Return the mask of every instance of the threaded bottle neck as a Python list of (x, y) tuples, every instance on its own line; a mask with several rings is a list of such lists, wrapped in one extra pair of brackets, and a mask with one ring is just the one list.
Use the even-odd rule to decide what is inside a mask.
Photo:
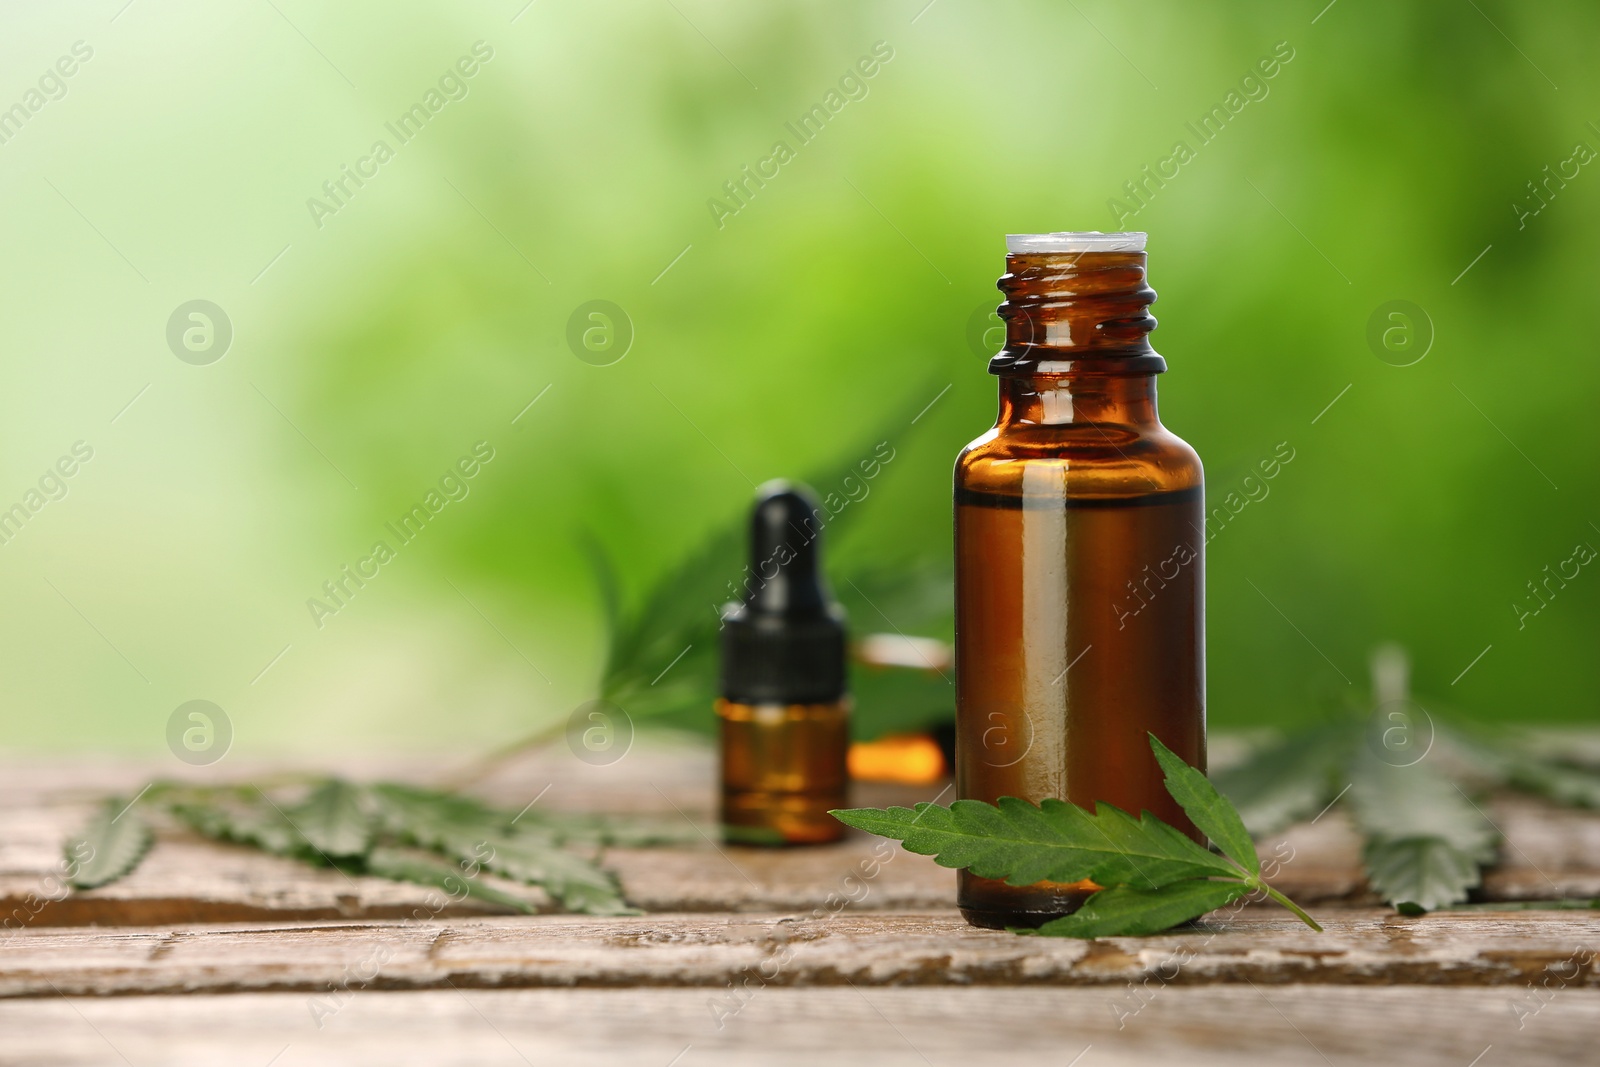
[(999, 412), (996, 425), (1003, 430), (1067, 426), (1117, 426), (1140, 432), (1159, 426), (1155, 378), (1152, 374), (1133, 375), (1092, 373), (1062, 375), (1001, 375), (999, 385)]
[(1146, 281), (1146, 255), (1143, 251), (1017, 252), (1007, 255), (1007, 272), (996, 284), (1006, 297), (997, 310), (1006, 327), (1006, 345), (989, 364), (990, 373), (1009, 375), (1097, 373), (1121, 375), (1158, 373), (1166, 369), (1165, 361), (1150, 347), (1148, 335), (1158, 323), (1148, 310), (1157, 297)]

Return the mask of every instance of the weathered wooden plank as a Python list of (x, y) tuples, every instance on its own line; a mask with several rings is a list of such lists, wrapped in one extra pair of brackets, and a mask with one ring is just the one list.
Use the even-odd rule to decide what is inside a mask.
[[(23, 861), (0, 871), (0, 922), (10, 919), (8, 926), (139, 925), (260, 920), (375, 919), (411, 917), (420, 909), (444, 917), (503, 913), (504, 909), (467, 900), (437, 908), (437, 890), (375, 878), (355, 877), (238, 846), (211, 843), (181, 832), (164, 832), (137, 871), (122, 880), (94, 891), (66, 893), (57, 863), (60, 840), (87, 810), (39, 809), (21, 812), (0, 827), (0, 835), (16, 845), (20, 827), (40, 840)], [(852, 896), (862, 908), (934, 908), (954, 903), (954, 873), (883, 842), (859, 835), (833, 847), (784, 851), (723, 847), (706, 840), (691, 846), (609, 850), (603, 863), (618, 874), (630, 902), (647, 910), (735, 911), (826, 908), (840, 896)], [(538, 907), (549, 901), (539, 889), (482, 876), (497, 888), (523, 894)], [(857, 888), (865, 871), (877, 872), (864, 898)]]
[[(283, 763), (232, 761), (197, 769), (172, 761), (121, 759), (90, 755), (47, 759), (0, 756), (0, 922), (15, 926), (166, 923), (404, 917), (430, 907), (437, 894), (424, 887), (371, 878), (356, 878), (245, 848), (211, 843), (179, 829), (163, 828), (151, 853), (129, 878), (91, 892), (65, 893), (61, 873), (61, 842), (86, 819), (96, 798), (114, 794), (133, 797), (158, 777), (210, 784), (270, 778), (285, 769)], [(626, 769), (585, 765), (563, 750), (538, 753), (498, 780), (485, 783), (491, 800), (518, 809), (540, 796), (540, 804), (560, 810), (649, 813), (682, 820), (690, 811), (707, 820), (711, 762), (703, 746), (662, 746), (628, 754)], [(363, 780), (438, 781), (460, 767), (462, 759), (423, 759), (413, 756), (320, 759), (313, 755), (293, 765), (301, 772), (337, 773)], [(737, 878), (707, 841), (689, 861), (688, 890), (709, 880), (713, 863)], [(445, 907), (440, 916), (499, 913), (503, 910), (468, 900)], [(500, 888), (524, 892), (536, 906), (549, 903), (541, 891), (486, 879)], [(653, 901), (672, 896), (657, 889), (640, 894)], [(665, 861), (669, 870), (683, 869), (683, 862)]]
[(1600, 992), (1557, 990), (1536, 1015), (1516, 1014), (1512, 990), (1235, 985), (1151, 988), (1140, 1002), (1127, 988), (885, 988), (769, 989), (753, 996), (737, 1016), (716, 1019), (703, 989), (450, 991), (355, 994), (334, 1014), (315, 1014), (314, 1003), (302, 994), (0, 1001), (0, 1063), (46, 1067), (142, 1064), (201, 1067), (224, 1063), (266, 1067), (383, 1067), (395, 1063), (491, 1067), (557, 1064), (584, 1067), (741, 1067), (748, 1064), (809, 1067), (819, 1063), (892, 1067), (1008, 1062), (1080, 1067), (1150, 1065), (1319, 1067), (1403, 1063), (1416, 1067), (1567, 1067), (1593, 1061), (1593, 1035), (1600, 1030)]
[(1276, 909), (1247, 907), (1197, 928), (1148, 938), (1112, 938), (1089, 942), (974, 930), (949, 912), (739, 916), (663, 915), (616, 919), (558, 916), (420, 922), (220, 925), (114, 929), (29, 929), (6, 942), (0, 960), (0, 997), (295, 991), (316, 994), (364, 989), (705, 986), (735, 1005), (748, 992), (769, 986), (1058, 985), (1192, 984), (1209, 982), (1486, 985), (1521, 986), (1559, 972), (1565, 985), (1600, 986), (1594, 955), (1600, 923), (1588, 912), (1452, 913), (1413, 919), (1378, 909), (1322, 910), (1326, 933), (1317, 934)]
[[(140, 869), (121, 882), (87, 893), (64, 895), (59, 882), (60, 841), (84, 819), (94, 798), (113, 791), (132, 796), (155, 776), (176, 773), (157, 761), (80, 759), (46, 762), (0, 759), (0, 920), (17, 925), (141, 925), (262, 920), (389, 919), (429, 908), (430, 890), (379, 879), (357, 878), (236, 847), (212, 844), (180, 831), (165, 831)], [(783, 851), (742, 849), (718, 845), (708, 837), (693, 846), (611, 851), (605, 862), (620, 875), (628, 899), (651, 911), (752, 912), (825, 909), (840, 895), (857, 896), (863, 869), (879, 869), (864, 896), (851, 909), (934, 909), (953, 903), (953, 875), (930, 862), (860, 835), (832, 847)], [(542, 795), (538, 804), (559, 810), (648, 813), (709, 827), (713, 803), (711, 756), (701, 747), (642, 748), (607, 768), (584, 765), (562, 749), (540, 753), (474, 786), (486, 796), (515, 809)], [(1600, 815), (1557, 809), (1523, 797), (1497, 797), (1488, 810), (1512, 842), (1483, 888), (1487, 900), (1600, 895)], [(1359, 842), (1341, 813), (1335, 811), (1261, 845), (1262, 856), (1279, 861), (1275, 884), (1303, 903), (1374, 904), (1360, 873)], [(429, 781), (448, 774), (451, 763), (412, 758), (348, 760), (338, 769), (355, 777)], [(213, 768), (177, 770), (196, 781), (236, 780), (269, 775), (282, 765), (225, 763)], [(940, 789), (861, 789), (858, 803), (908, 803), (937, 796)], [(495, 913), (495, 909), (466, 900), (438, 913), (442, 917)], [(536, 904), (544, 899), (537, 889), (526, 891)]]

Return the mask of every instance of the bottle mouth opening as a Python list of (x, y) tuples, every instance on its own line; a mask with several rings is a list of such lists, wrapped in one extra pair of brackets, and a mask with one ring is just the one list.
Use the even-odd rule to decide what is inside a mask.
[(1142, 252), (1146, 250), (1147, 232), (1062, 231), (1038, 234), (1008, 234), (1006, 238), (1007, 252), (1013, 254), (1116, 252)]

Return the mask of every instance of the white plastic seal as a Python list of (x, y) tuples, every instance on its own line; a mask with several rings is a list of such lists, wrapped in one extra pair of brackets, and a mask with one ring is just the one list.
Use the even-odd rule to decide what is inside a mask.
[(1112, 252), (1142, 252), (1146, 250), (1147, 232), (1108, 233), (1097, 231), (1069, 231), (1038, 234), (1010, 234), (1006, 236), (1007, 252), (1015, 254)]

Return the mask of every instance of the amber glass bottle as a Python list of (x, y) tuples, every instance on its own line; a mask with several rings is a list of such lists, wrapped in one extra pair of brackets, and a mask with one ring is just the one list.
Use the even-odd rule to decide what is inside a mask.
[(751, 560), (742, 601), (728, 606), (722, 615), (720, 693), (715, 709), (720, 721), (721, 819), (725, 841), (753, 845), (821, 844), (841, 838), (845, 828), (827, 812), (848, 806), (849, 699), (846, 690), (844, 612), (830, 597), (820, 564), (821, 521), (807, 490), (776, 480), (760, 487), (751, 518)]
[[(1146, 810), (1194, 835), (1194, 828), (1166, 792), (1146, 735), (1150, 731), (1190, 764), (1205, 767), (1202, 466), (1194, 450), (1160, 425), (1154, 376), (1167, 368), (1148, 343), (1155, 293), (1146, 283), (1145, 234), (1062, 234), (1010, 236), (1000, 315), (1006, 324), (1006, 345), (989, 363), (1000, 384), (997, 425), (963, 450), (955, 467), (957, 774), (958, 796), (992, 802), (1002, 796), (1109, 803), (1134, 813)], [(960, 872), (958, 902), (968, 922), (981, 926), (1033, 925), (1074, 910), (1096, 886), (1046, 883), (1016, 887)]]

